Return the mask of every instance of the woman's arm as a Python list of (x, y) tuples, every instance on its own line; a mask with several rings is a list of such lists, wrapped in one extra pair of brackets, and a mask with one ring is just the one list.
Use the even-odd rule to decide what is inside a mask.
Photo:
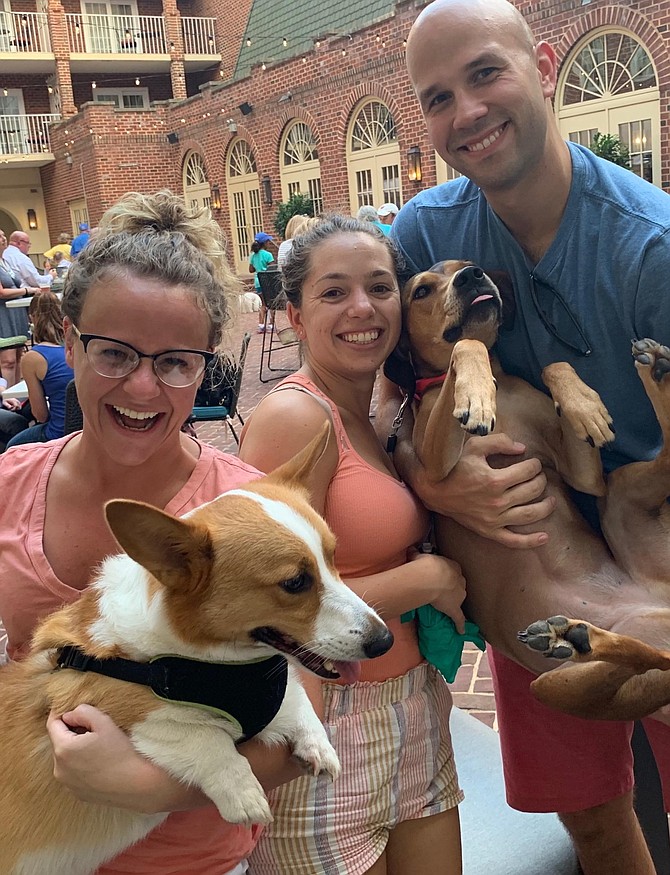
[(46, 359), (39, 353), (35, 351), (29, 351), (23, 358), (21, 364), (22, 375), (28, 388), (28, 396), (32, 413), (37, 422), (44, 423), (49, 419), (49, 410), (41, 380), (46, 376), (48, 365)]
[(29, 289), (22, 287), (18, 288), (14, 287), (10, 287), (6, 288), (0, 286), (0, 300), (10, 300), (23, 297)]

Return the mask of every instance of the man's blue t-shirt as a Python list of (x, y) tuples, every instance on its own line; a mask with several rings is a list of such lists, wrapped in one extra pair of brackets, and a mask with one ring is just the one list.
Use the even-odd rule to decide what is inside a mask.
[[(573, 167), (572, 185), (561, 224), (551, 245), (538, 264), (531, 264), (517, 242), (488, 204), (481, 190), (467, 178), (460, 178), (420, 193), (403, 207), (393, 223), (391, 236), (400, 246), (411, 274), (446, 259), (472, 260), (485, 270), (506, 270), (515, 286), (516, 312), (512, 329), (501, 333), (497, 348), (504, 369), (545, 391), (540, 371), (550, 362), (569, 361), (583, 380), (600, 394), (614, 420), (616, 443), (602, 452), (607, 471), (627, 462), (652, 458), (660, 447), (660, 428), (634, 366), (630, 340), (648, 337), (670, 346), (670, 287), (666, 271), (670, 272), (670, 196), (627, 170), (601, 159), (585, 148), (569, 143)], [(588, 358), (566, 347), (546, 329), (532, 295), (563, 337), (575, 346), (585, 347), (583, 335), (592, 351)]]

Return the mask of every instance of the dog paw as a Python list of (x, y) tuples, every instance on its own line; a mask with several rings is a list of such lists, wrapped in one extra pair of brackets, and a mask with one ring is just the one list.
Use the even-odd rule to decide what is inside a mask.
[(259, 824), (268, 824), (272, 822), (273, 818), (269, 804), (260, 786), (246, 786), (238, 784), (229, 788), (225, 795), (221, 794), (214, 802), (222, 818), (229, 823), (237, 823), (246, 825)]
[(321, 739), (313, 737), (307, 737), (294, 744), (292, 752), (294, 758), (304, 765), (305, 771), (309, 774), (316, 776), (323, 774), (329, 774), (333, 780), (338, 777), (341, 771), (340, 761), (334, 749), (327, 738)]
[(646, 338), (633, 342), (632, 353), (639, 371), (647, 370), (656, 383), (661, 383), (670, 372), (670, 348), (662, 345), (653, 340)]
[(533, 622), (526, 630), (517, 633), (518, 640), (530, 649), (540, 652), (546, 657), (561, 660), (573, 659), (591, 652), (588, 626), (584, 622), (571, 620), (562, 616), (554, 616), (547, 620)]
[(460, 423), (463, 429), (471, 434), (483, 436), (492, 432), (495, 427), (496, 400), (495, 393), (495, 383), (488, 387), (490, 391), (486, 391), (476, 394), (471, 391), (459, 392), (458, 382), (455, 387), (454, 408), (453, 415)]

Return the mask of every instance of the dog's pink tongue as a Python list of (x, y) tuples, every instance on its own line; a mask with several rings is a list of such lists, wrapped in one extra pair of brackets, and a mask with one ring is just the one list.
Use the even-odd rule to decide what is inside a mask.
[(361, 672), (360, 663), (358, 662), (354, 662), (334, 661), (333, 664), (335, 669), (338, 673), (343, 681), (347, 683), (354, 683), (359, 680)]
[(471, 306), (479, 302), (480, 302), (492, 299), (494, 297), (490, 294), (484, 294), (475, 298), (472, 302)]

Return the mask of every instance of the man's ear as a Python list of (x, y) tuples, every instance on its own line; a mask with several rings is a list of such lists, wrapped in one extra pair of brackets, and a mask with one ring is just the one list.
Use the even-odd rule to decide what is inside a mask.
[(489, 277), (496, 285), (500, 293), (503, 304), (501, 330), (508, 331), (512, 329), (514, 324), (516, 307), (514, 287), (510, 275), (505, 271), (498, 270), (490, 271), (485, 271)]
[(551, 45), (543, 41), (539, 41), (534, 48), (535, 62), (539, 75), (541, 88), (544, 96), (547, 100), (553, 98), (556, 89), (558, 64), (556, 54)]

